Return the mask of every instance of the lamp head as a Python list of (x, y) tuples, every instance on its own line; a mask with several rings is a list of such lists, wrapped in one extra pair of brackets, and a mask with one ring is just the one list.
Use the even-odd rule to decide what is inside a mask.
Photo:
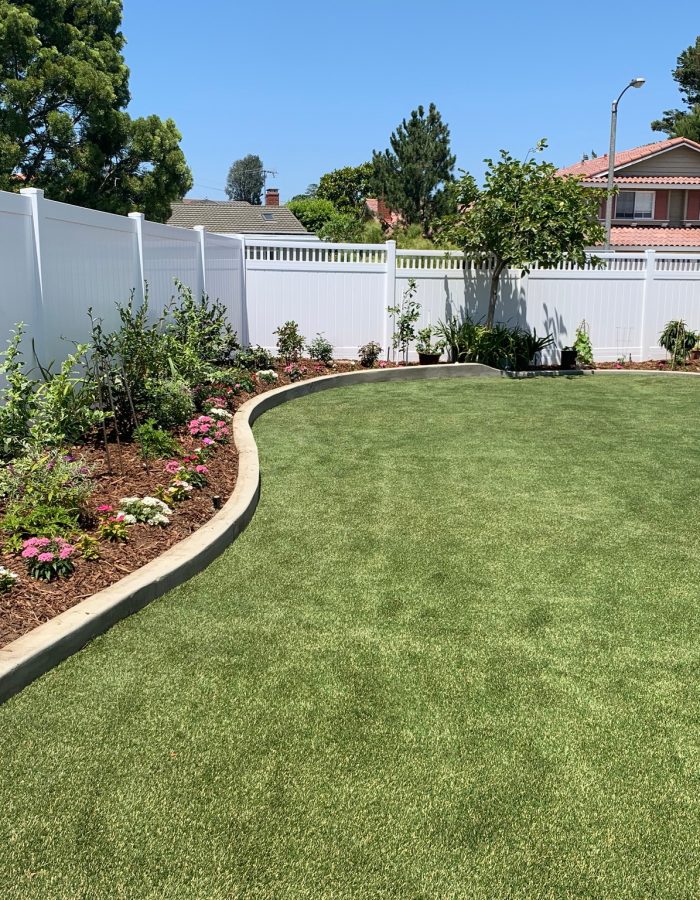
[(646, 79), (642, 77), (636, 77), (631, 80), (630, 85), (635, 88), (641, 88), (645, 83)]

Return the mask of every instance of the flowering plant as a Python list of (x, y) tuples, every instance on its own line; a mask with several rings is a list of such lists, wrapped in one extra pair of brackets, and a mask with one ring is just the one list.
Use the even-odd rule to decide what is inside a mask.
[(284, 372), (293, 382), (302, 378), (307, 374), (307, 367), (298, 365), (297, 363), (291, 363), (284, 367)]
[(119, 505), (119, 514), (123, 514), (123, 522), (127, 525), (142, 523), (152, 526), (164, 526), (169, 524), (172, 511), (166, 503), (154, 496), (146, 496), (142, 498), (136, 497), (121, 498)]
[(106, 517), (102, 519), (98, 527), (98, 534), (100, 539), (112, 542), (124, 542), (128, 541), (128, 529), (125, 514), (120, 512), (115, 515)]
[(95, 561), (100, 558), (100, 554), (97, 539), (94, 538), (87, 534), (82, 534), (76, 542), (76, 549), (86, 561)]
[(257, 379), (263, 383), (270, 384), (277, 382), (278, 378), (277, 374), (274, 370), (270, 369), (261, 370), (256, 373)]
[(165, 492), (165, 496), (172, 502), (181, 502), (188, 499), (193, 489), (193, 485), (181, 478), (179, 478), (172, 481), (170, 485)]
[(19, 576), (4, 566), (0, 566), (0, 593), (6, 593), (12, 588), (19, 578)]
[(26, 560), (29, 573), (34, 578), (49, 581), (56, 577), (67, 576), (74, 572), (75, 565), (72, 558), (77, 548), (61, 537), (49, 538), (42, 538), (31, 538), (23, 542), (22, 558)]
[(169, 474), (178, 476), (176, 480), (187, 482), (196, 488), (202, 488), (207, 484), (209, 471), (208, 467), (200, 462), (198, 456), (186, 456), (183, 465), (176, 460), (172, 460), (167, 463), (164, 470)]
[[(229, 434), (229, 430), (225, 421), (221, 418), (215, 419), (210, 416), (202, 415), (197, 418), (190, 421), (188, 427), (190, 434), (194, 437), (203, 436), (203, 443), (208, 443), (212, 440), (220, 442), (225, 442)], [(204, 440), (208, 437), (209, 441)]]

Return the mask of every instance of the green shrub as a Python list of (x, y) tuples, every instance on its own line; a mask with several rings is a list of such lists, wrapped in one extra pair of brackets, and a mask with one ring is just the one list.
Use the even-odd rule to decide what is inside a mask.
[(299, 332), (297, 323), (291, 320), (286, 322), (273, 332), (278, 336), (277, 342), (278, 354), (288, 363), (298, 360), (304, 345), (305, 339)]
[(366, 368), (372, 368), (379, 358), (382, 352), (382, 347), (377, 341), (371, 341), (366, 344), (358, 348), (358, 354), (360, 365)]
[(686, 323), (682, 320), (672, 320), (667, 323), (659, 339), (659, 345), (671, 355), (673, 366), (685, 364), (688, 353), (694, 348), (698, 338), (698, 334), (688, 329)]
[(155, 419), (151, 418), (135, 429), (133, 437), (140, 451), (141, 457), (146, 460), (161, 459), (175, 455), (179, 448), (178, 442), (167, 432), (157, 427)]
[(593, 365), (593, 350), (589, 334), (588, 327), (586, 320), (584, 319), (577, 328), (575, 340), (573, 346), (577, 353), (577, 360), (586, 365)]
[(144, 382), (143, 396), (139, 403), (139, 411), (153, 421), (159, 428), (170, 429), (186, 424), (193, 416), (195, 412), (195, 406), (191, 390), (185, 381), (173, 378), (164, 380), (148, 379)]
[(271, 368), (273, 364), (273, 356), (266, 350), (259, 346), (249, 346), (239, 351), (236, 360), (236, 364), (240, 367), (249, 370), (254, 371)]
[(4, 382), (5, 386), (0, 388), (0, 459), (10, 459), (21, 453), (30, 436), (30, 427), (35, 408), (35, 382), (25, 373), (25, 363), (20, 345), (24, 334), (24, 323), (18, 323), (7, 343), (7, 347), (0, 355), (0, 385)]
[[(167, 334), (175, 346), (188, 350), (190, 358), (196, 357), (216, 367), (231, 361), (236, 351), (240, 349), (236, 334), (229, 322), (226, 306), (218, 300), (212, 300), (205, 294), (198, 300), (194, 299), (191, 289), (180, 282), (176, 281), (178, 295), (177, 299), (166, 311), (166, 318), (170, 312), (172, 320), (167, 326)], [(178, 368), (178, 359), (173, 361)]]
[(333, 345), (319, 332), (316, 337), (307, 346), (307, 350), (310, 358), (328, 366), (333, 362)]

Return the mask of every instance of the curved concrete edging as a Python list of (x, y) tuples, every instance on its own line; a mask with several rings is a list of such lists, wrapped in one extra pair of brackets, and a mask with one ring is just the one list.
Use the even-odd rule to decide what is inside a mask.
[(478, 376), (500, 376), (500, 371), (483, 365), (466, 363), (378, 370), (368, 370), (325, 376), (278, 388), (252, 398), (240, 407), (233, 419), (232, 434), (239, 456), (237, 480), (232, 495), (219, 512), (196, 531), (147, 564), (0, 649), (0, 702), (4, 701), (81, 648), (93, 638), (106, 631), (118, 621), (137, 611), (201, 571), (227, 548), (250, 522), (257, 506), (260, 492), (259, 457), (251, 425), (265, 412), (290, 400), (329, 389), (351, 384)]

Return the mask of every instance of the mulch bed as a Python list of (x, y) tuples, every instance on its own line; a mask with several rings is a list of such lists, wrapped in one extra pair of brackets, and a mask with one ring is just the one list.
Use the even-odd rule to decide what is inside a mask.
[(619, 363), (615, 362), (597, 363), (595, 368), (602, 369), (625, 369), (667, 371), (696, 372), (700, 372), (700, 360), (689, 360), (685, 366), (673, 369), (670, 363), (662, 360), (648, 360), (641, 362), (631, 362)]
[[(233, 443), (219, 446), (207, 461), (209, 472), (207, 487), (192, 492), (190, 499), (174, 505), (170, 524), (166, 527), (136, 525), (129, 527), (129, 543), (101, 541), (99, 545), (100, 559), (92, 562), (77, 557), (75, 572), (69, 577), (48, 582), (38, 581), (30, 577), (19, 554), (0, 553), (0, 563), (18, 574), (21, 578), (9, 592), (0, 594), (0, 648), (10, 642), (137, 569), (195, 531), (215, 514), (214, 497), (222, 503), (229, 498), (235, 486), (238, 468), (238, 457)], [(153, 495), (159, 486), (166, 487), (173, 478), (164, 471), (165, 459), (144, 463), (135, 445), (122, 443), (120, 450), (115, 443), (109, 446), (113, 474), (109, 473), (105, 448), (75, 447), (73, 453), (82, 455), (92, 469), (96, 486), (91, 498), (91, 507), (107, 504), (117, 507), (122, 497)], [(306, 378), (357, 370), (357, 364), (340, 361), (332, 369), (316, 368), (314, 362), (302, 361), (308, 370)], [(281, 369), (277, 369), (278, 381), (271, 385), (257, 383), (254, 392), (241, 394), (237, 407), (255, 395), (292, 382)], [(184, 430), (178, 437), (184, 451), (193, 447), (195, 443)], [(94, 534), (94, 527), (85, 529), (88, 534)]]

